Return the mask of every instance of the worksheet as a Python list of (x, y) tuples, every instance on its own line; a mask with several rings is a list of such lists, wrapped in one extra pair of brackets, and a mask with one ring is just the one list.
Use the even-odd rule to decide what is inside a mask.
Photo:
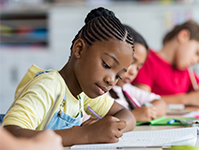
[(173, 145), (184, 145), (195, 146), (197, 139), (197, 127), (186, 127), (188, 128), (170, 129), (163, 130), (147, 131), (133, 131), (124, 133), (122, 137), (120, 139), (118, 143), (100, 144), (91, 144), (75, 145), (70, 148), (73, 149), (119, 149), (126, 148), (145, 147), (165, 147)]

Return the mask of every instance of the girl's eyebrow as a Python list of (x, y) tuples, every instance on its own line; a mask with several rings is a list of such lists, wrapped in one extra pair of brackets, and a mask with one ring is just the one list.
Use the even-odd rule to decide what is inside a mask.
[[(118, 60), (113, 56), (107, 53), (104, 54), (108, 56), (111, 58), (118, 64), (120, 64)], [(127, 69), (124, 68), (123, 71), (126, 72), (127, 72)]]
[(110, 57), (118, 64), (120, 64), (118, 60), (113, 56), (107, 53), (104, 54)]

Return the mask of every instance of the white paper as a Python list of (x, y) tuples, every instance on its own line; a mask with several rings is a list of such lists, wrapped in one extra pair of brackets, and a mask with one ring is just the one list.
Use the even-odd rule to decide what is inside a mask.
[(171, 110), (184, 110), (185, 107), (184, 104), (168, 104), (168, 109)]
[(118, 143), (102, 144), (93, 144), (75, 145), (70, 148), (72, 149), (111, 149), (125, 147), (131, 147), (157, 146), (163, 146), (180, 145), (184, 145), (195, 146), (197, 139), (197, 127), (186, 127), (188, 128), (170, 129), (165, 130), (147, 131), (133, 131), (124, 133), (123, 136)]
[(196, 115), (199, 115), (199, 110), (195, 111), (193, 111), (184, 115), (183, 116), (183, 117), (188, 118), (195, 118)]

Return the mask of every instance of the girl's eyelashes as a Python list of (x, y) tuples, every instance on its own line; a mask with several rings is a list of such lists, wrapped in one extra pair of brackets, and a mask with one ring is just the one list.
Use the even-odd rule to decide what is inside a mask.
[[(111, 69), (111, 67), (104, 62), (106, 61), (102, 61), (103, 63), (104, 68), (109, 69)], [(116, 79), (122, 79), (121, 76), (117, 75), (116, 74)]]
[(119, 79), (117, 78), (122, 79), (119, 75), (118, 75), (116, 75), (116, 79)]
[(103, 61), (101, 62), (103, 62), (103, 66), (108, 69), (112, 68)]

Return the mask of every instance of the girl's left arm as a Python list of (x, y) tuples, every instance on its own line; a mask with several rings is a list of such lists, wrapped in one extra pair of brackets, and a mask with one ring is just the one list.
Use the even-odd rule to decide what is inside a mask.
[(133, 114), (128, 110), (121, 105), (119, 104), (115, 101), (114, 102), (111, 108), (107, 114), (105, 115), (108, 116), (112, 116), (116, 117), (121, 120), (125, 121), (127, 125), (126, 128), (123, 129), (123, 132), (130, 131), (134, 129), (136, 125), (136, 120)]

